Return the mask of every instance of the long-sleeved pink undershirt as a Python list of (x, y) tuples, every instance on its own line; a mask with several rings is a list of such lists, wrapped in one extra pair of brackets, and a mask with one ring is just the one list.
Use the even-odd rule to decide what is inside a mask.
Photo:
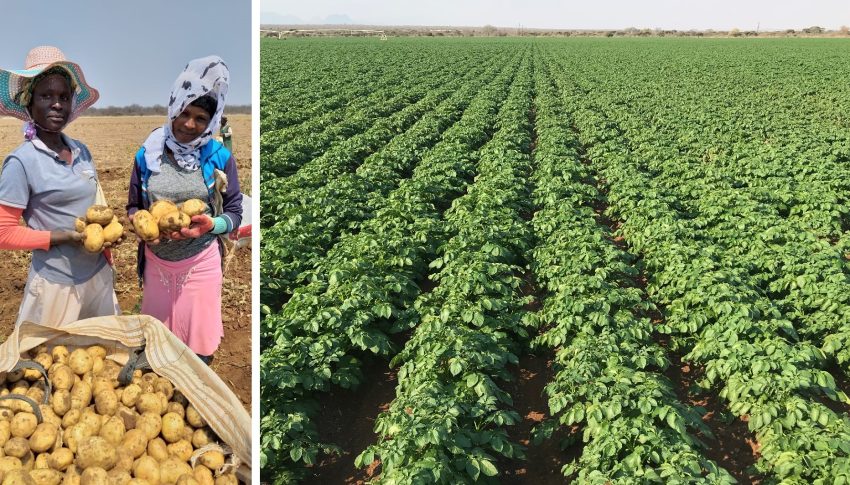
[(35, 230), (19, 225), (19, 221), (23, 212), (22, 208), (16, 208), (0, 204), (0, 250), (32, 250), (37, 249), (48, 250), (50, 245), (50, 231), (43, 231)]

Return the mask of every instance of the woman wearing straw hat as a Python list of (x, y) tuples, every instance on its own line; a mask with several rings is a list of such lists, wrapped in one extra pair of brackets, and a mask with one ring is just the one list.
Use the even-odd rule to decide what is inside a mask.
[(141, 311), (160, 320), (206, 362), (210, 361), (223, 336), (221, 312), (222, 263), (223, 247), (220, 237), (239, 228), (242, 212), (242, 200), (235, 160), (229, 150), (213, 138), (220, 125), (229, 83), (229, 71), (223, 60), (215, 55), (190, 61), (173, 85), (168, 106), (168, 118), (163, 126), (153, 131), (136, 154), (128, 198), (127, 213), (132, 215), (159, 200), (169, 200), (178, 204), (193, 198), (207, 202), (206, 214), (192, 216), (190, 226), (174, 233), (163, 235), (156, 242), (139, 244), (138, 270), (143, 292)]
[[(86, 146), (62, 133), (63, 128), (98, 99), (99, 93), (87, 84), (79, 66), (67, 60), (58, 48), (43, 45), (28, 52), (23, 70), (0, 70), (0, 115), (12, 116), (24, 121), (24, 142), (5, 158), (0, 175), (0, 249), (32, 251), (32, 259), (17, 322), (29, 321), (55, 327), (84, 318), (121, 313), (113, 288), (113, 274), (103, 253), (87, 253), (80, 243), (81, 235), (74, 230), (76, 218), (84, 214), (94, 202), (98, 188), (97, 174), (89, 151)], [(28, 227), (19, 226), (18, 222), (22, 216)]]

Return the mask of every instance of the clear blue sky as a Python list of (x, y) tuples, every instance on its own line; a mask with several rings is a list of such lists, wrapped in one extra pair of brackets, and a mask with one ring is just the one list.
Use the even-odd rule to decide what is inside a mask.
[(222, 57), (231, 70), (231, 83), (227, 105), (251, 105), (251, 0), (3, 0), (0, 34), (0, 67), (7, 69), (22, 69), (28, 49), (40, 45), (53, 45), (60, 48), (69, 60), (79, 63), (88, 82), (99, 90), (101, 97), (94, 107), (167, 104), (171, 85), (190, 59), (216, 54)]
[(383, 25), (435, 25), (482, 26), (486, 24), (515, 28), (519, 23), (526, 27), (576, 29), (615, 29), (631, 27), (642, 28), (720, 30), (735, 28), (743, 30), (770, 30), (799, 29), (815, 25), (834, 30), (843, 25), (850, 25), (850, 0), (771, 1), (767, 0), (643, 0), (596, 0), (586, 1), (552, 0), (342, 0), (260, 0), (261, 24), (278, 23), (285, 19), (289, 23), (325, 23), (326, 19), (349, 19), (351, 23)]

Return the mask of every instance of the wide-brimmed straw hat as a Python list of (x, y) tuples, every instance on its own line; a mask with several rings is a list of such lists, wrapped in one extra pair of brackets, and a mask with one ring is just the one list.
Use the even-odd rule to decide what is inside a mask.
[(21, 103), (20, 91), (27, 87), (30, 80), (46, 70), (56, 66), (63, 68), (71, 77), (74, 96), (72, 103), (72, 111), (68, 118), (68, 123), (98, 100), (99, 92), (86, 83), (82, 70), (78, 64), (66, 60), (65, 56), (60, 49), (50, 46), (40, 46), (28, 51), (23, 70), (10, 70), (0, 69), (0, 115), (11, 116), (26, 121), (30, 119), (25, 105)]

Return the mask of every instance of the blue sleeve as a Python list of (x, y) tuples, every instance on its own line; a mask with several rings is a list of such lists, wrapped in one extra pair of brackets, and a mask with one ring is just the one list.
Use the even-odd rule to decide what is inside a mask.
[(30, 197), (29, 184), (24, 166), (20, 159), (10, 156), (4, 162), (2, 170), (0, 173), (0, 204), (15, 208), (26, 209)]
[(241, 225), (242, 217), (242, 195), (239, 182), (235, 158), (231, 155), (224, 167), (224, 172), (227, 177), (228, 182), (227, 191), (223, 194), (223, 212), (220, 216), (225, 219), (228, 225), (227, 232), (230, 232), (236, 229)]

